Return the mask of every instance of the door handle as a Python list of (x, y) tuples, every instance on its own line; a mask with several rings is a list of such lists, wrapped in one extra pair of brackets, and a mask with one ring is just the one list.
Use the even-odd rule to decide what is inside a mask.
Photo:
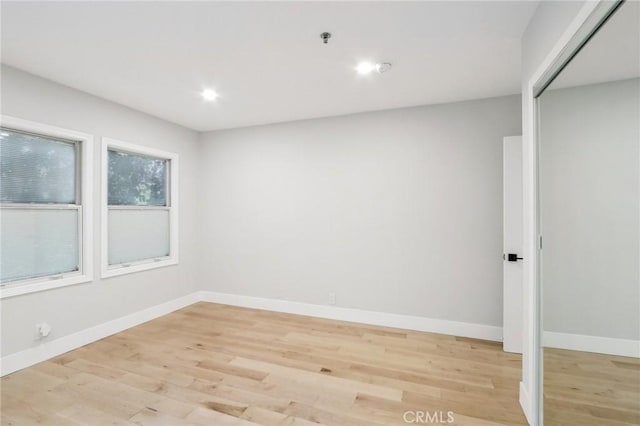
[[(523, 260), (523, 258), (522, 257), (518, 257), (518, 255), (514, 253), (508, 253), (507, 256), (506, 260), (507, 260), (510, 262), (516, 262), (519, 260)], [(504, 254), (503, 256), (503, 260), (505, 258)]]

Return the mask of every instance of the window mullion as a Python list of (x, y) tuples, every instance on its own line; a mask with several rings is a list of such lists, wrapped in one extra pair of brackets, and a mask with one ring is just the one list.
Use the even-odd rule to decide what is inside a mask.
[(170, 207), (164, 206), (146, 206), (124, 205), (107, 205), (108, 209), (113, 210), (170, 210)]
[(16, 203), (0, 203), (0, 209), (18, 209), (27, 210), (31, 209), (36, 210), (64, 210), (81, 209), (82, 206), (78, 204), (56, 204)]

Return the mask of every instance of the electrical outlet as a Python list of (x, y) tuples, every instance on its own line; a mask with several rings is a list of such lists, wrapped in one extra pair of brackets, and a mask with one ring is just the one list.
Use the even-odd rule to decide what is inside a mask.
[(36, 331), (36, 339), (38, 340), (46, 338), (50, 333), (52, 329), (50, 325), (48, 323), (44, 322), (43, 323), (39, 323), (35, 325)]
[(333, 293), (329, 293), (329, 304), (331, 305), (335, 305), (336, 303), (336, 294), (332, 292)]

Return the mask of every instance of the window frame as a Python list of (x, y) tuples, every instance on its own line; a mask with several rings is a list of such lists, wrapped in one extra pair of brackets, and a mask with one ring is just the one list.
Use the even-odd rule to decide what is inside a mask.
[(0, 203), (0, 210), (7, 209), (30, 209), (57, 210), (61, 209), (78, 211), (78, 270), (74, 271), (12, 281), (0, 286), (0, 299), (11, 297), (94, 281), (93, 280), (93, 151), (94, 135), (10, 116), (0, 114), (0, 126), (7, 129), (32, 134), (46, 138), (57, 139), (76, 144), (76, 199), (74, 204), (36, 203)]
[[(102, 137), (101, 166), (102, 185), (101, 192), (101, 278), (107, 278), (159, 268), (175, 265), (179, 263), (178, 213), (179, 199), (179, 154), (163, 151), (110, 138)], [(161, 258), (149, 259), (112, 265), (109, 264), (109, 229), (108, 225), (110, 209), (123, 210), (169, 210), (169, 255)], [(108, 206), (108, 150), (112, 150), (159, 159), (167, 160), (167, 206)]]

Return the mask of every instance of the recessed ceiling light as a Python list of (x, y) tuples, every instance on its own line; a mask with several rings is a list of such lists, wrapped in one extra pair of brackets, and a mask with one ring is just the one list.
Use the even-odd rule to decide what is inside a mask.
[(381, 74), (387, 72), (392, 68), (392, 64), (387, 62), (375, 63), (370, 62), (366, 61), (368, 62), (363, 62), (359, 63), (356, 69), (359, 74), (364, 75), (370, 74), (374, 70)]
[(201, 92), (201, 95), (205, 101), (214, 101), (219, 97), (218, 93), (211, 89), (206, 89)]
[(356, 69), (358, 73), (358, 74), (365, 75), (370, 73), (376, 69), (376, 64), (369, 62), (363, 62), (359, 63)]

